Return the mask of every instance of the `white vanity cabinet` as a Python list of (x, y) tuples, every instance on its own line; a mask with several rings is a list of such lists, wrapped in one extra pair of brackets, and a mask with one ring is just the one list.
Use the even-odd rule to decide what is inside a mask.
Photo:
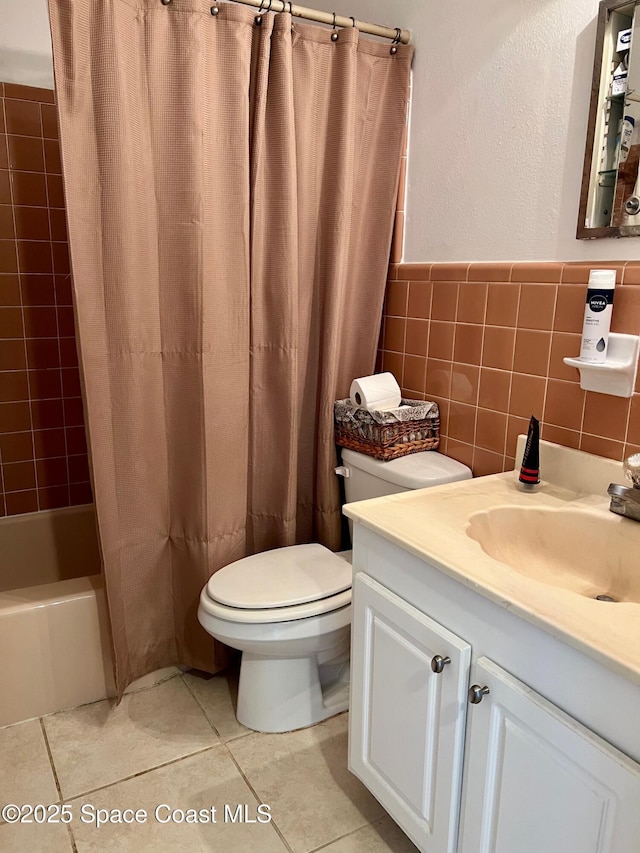
[(491, 686), (479, 705), (469, 710), (464, 785), (464, 803), (458, 851), (464, 853), (635, 853), (640, 847), (640, 766), (486, 658), (481, 658), (472, 669), (471, 680), (480, 687)]
[(421, 850), (427, 853), (638, 853), (640, 842), (640, 735), (638, 731), (638, 686), (460, 582), (358, 524), (354, 550), (354, 616), (352, 632), (352, 684), (349, 741), (350, 767)]
[(425, 839), (425, 849), (455, 853), (463, 756), (470, 648), (467, 643), (367, 576), (358, 574), (354, 583), (354, 633), (358, 640), (353, 644), (350, 716), (350, 767), (412, 838)]

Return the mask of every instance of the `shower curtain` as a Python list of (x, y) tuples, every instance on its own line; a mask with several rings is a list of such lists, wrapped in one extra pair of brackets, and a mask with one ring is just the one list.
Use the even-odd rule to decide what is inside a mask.
[(226, 664), (226, 651), (200, 628), (196, 615), (200, 590), (215, 570), (250, 553), (313, 540), (338, 549), (341, 526), (332, 416), (333, 399), (347, 395), (351, 378), (372, 372), (385, 285), (407, 103), (412, 48), (364, 40), (356, 30), (341, 30), (335, 43), (329, 30), (299, 23), (288, 14), (265, 14), (258, 26), (254, 9), (206, 0), (49, 0), (78, 334), (95, 499), (111, 625), (118, 691), (145, 673), (174, 662), (214, 672)]

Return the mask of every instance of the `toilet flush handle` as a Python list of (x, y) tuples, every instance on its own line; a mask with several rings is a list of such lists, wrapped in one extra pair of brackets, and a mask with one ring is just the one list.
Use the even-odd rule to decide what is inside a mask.
[(339, 466), (334, 468), (336, 475), (344, 477), (346, 479), (350, 477), (350, 469), (345, 466)]

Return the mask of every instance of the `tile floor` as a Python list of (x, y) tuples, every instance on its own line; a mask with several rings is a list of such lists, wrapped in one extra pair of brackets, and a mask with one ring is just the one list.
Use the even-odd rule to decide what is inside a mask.
[[(59, 853), (104, 851), (191, 851), (297, 853), (320, 850), (330, 853), (410, 853), (417, 850), (347, 768), (347, 717), (346, 713), (309, 729), (278, 735), (253, 733), (236, 722), (233, 705), (237, 684), (233, 675), (204, 679), (192, 673), (178, 674), (152, 687), (127, 694), (117, 708), (108, 700), (0, 729), (0, 803), (69, 804), (72, 817), (70, 824), (0, 824), (1, 853)], [(199, 809), (209, 815), (211, 806), (216, 806), (216, 822), (158, 822), (153, 813), (159, 804), (165, 804), (158, 816), (165, 821), (170, 809)], [(94, 817), (99, 809), (111, 810), (140, 809), (148, 813), (145, 823), (107, 823), (97, 828)], [(257, 820), (259, 803), (270, 806), (271, 822), (264, 823)], [(249, 821), (239, 822), (238, 804)]]

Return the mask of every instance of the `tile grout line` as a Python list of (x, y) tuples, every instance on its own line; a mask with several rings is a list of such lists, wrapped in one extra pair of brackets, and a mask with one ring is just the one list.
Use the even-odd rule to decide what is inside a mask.
[[(515, 353), (517, 341), (518, 321), (520, 312), (522, 293), (522, 283), (516, 282), (512, 282), (513, 264), (510, 273), (509, 282), (516, 285), (518, 289), (517, 294), (517, 302), (514, 328), (513, 349), (511, 355), (511, 366), (509, 370), (509, 389), (507, 399), (506, 411), (507, 415), (507, 432), (511, 406), (511, 398), (513, 387), (513, 377), (515, 372)], [(506, 444), (506, 431), (505, 433), (505, 442), (503, 458), (503, 469), (506, 463), (507, 451)]]
[(348, 832), (309, 851), (306, 853), (319, 853), (321, 851), (326, 849), (338, 841), (348, 838), (368, 827), (374, 827), (383, 821), (388, 814), (387, 814), (373, 820), (353, 829)]
[[(249, 781), (232, 752), (226, 744), (222, 744), (226, 750), (230, 758), (247, 786), (259, 804), (264, 802), (258, 794), (254, 787)], [(272, 817), (270, 824), (274, 829), (289, 853), (294, 853), (293, 847), (289, 844), (274, 818)], [(259, 734), (258, 732), (252, 732), (252, 734)]]
[[(460, 325), (457, 320), (460, 303), (460, 284), (464, 283), (468, 283), (468, 277), (471, 264), (469, 263), (466, 269), (465, 278), (465, 282), (457, 282), (456, 287), (456, 303), (454, 313), (455, 330), (454, 339), (454, 346), (452, 354), (452, 362), (451, 377), (448, 394), (449, 402), (449, 413), (451, 410), (451, 396), (453, 385), (453, 366), (455, 363), (455, 342), (457, 338), (458, 329)], [(473, 440), (472, 444), (473, 450), (470, 468), (473, 470), (475, 463), (475, 458), (477, 447), (477, 429), (478, 411), (479, 407), (476, 398), (476, 403), (471, 407), (474, 409), (473, 420)], [(484, 322), (483, 324), (481, 347), (479, 358), (480, 364), (482, 363), (483, 350), (484, 346)], [(485, 317), (486, 315), (486, 306), (485, 308)]]
[[(480, 351), (478, 359), (478, 385), (476, 391), (476, 397), (474, 405), (476, 410), (476, 419), (474, 429), (474, 457), (476, 444), (475, 437), (475, 432), (477, 429), (477, 416), (478, 412), (481, 408), (479, 400), (480, 377), (483, 361), (485, 336), (484, 331), (486, 327), (486, 323), (488, 308), (489, 284), (480, 283), (486, 287), (482, 318), (481, 322), (482, 326), (482, 331)], [(505, 425), (505, 435), (503, 443), (502, 465), (503, 469), (505, 465), (506, 451), (506, 435), (508, 420), (508, 410)], [(467, 271), (467, 280), (469, 272), (471, 264)]]
[[(50, 335), (46, 336), (23, 336), (19, 337), (6, 337), (2, 340), (36, 340), (40, 341), (45, 340), (57, 340), (58, 336), (57, 335), (53, 336)], [(19, 307), (21, 306), (0, 306), (0, 311), (13, 308)], [(41, 306), (33, 306), (31, 307), (50, 308), (55, 308), (55, 306), (47, 305)], [(67, 335), (62, 337), (63, 339), (68, 340), (72, 339), (72, 336)], [(27, 275), (38, 275), (40, 274), (30, 273)], [(32, 368), (33, 370), (42, 369), (44, 368)], [(69, 308), (73, 306), (65, 306)]]
[[(59, 311), (58, 297), (54, 267), (53, 244), (51, 244), (51, 250), (52, 266), (54, 286), (54, 299), (56, 315), (57, 345), (62, 405), (62, 426), (64, 439), (66, 470), (66, 487), (68, 504), (71, 505), (71, 494), (69, 456), (69, 450), (67, 436), (67, 418), (65, 405), (64, 380), (62, 365), (62, 360)], [(51, 209), (49, 209), (49, 227), (51, 227), (51, 221), (50, 217)]]
[(64, 438), (66, 478), (66, 490), (67, 504), (71, 506), (71, 496), (69, 454), (67, 435), (67, 419), (63, 381), (62, 356), (60, 338), (60, 318), (56, 280), (54, 249), (51, 231), (51, 208), (49, 188), (48, 173), (44, 140), (44, 127), (42, 117), (42, 102), (39, 109), (42, 132), (43, 159), (45, 175), (45, 189), (47, 201), (47, 218), (49, 230), (50, 244), (51, 272), (53, 283), (54, 304), (56, 321), (56, 334), (58, 361), (58, 369), (60, 381), (62, 408), (62, 426)]
[(236, 741), (255, 733), (254, 731), (249, 729), (246, 731), (225, 739), (223, 735), (218, 730), (209, 718), (203, 704), (200, 702), (199, 698), (191, 688), (188, 682), (184, 678), (185, 673), (180, 673), (183, 683), (202, 711), (209, 724), (213, 730), (220, 739), (220, 742), (224, 745), (233, 741)]
[[(170, 674), (148, 685), (137, 688), (133, 690), (129, 690), (129, 688), (125, 688), (125, 692), (123, 694), (123, 699), (125, 696), (136, 695), (145, 692), (161, 685), (163, 685), (172, 680), (181, 676), (182, 672), (175, 672), (177, 673)], [(115, 693), (114, 696), (106, 697), (106, 699), (97, 700), (94, 702), (86, 703), (82, 706), (78, 707), (83, 707), (90, 704), (95, 704), (98, 702), (112, 700), (115, 698)]]
[(62, 802), (63, 798), (61, 788), (50, 745), (44, 722), (44, 718), (40, 716), (39, 720), (40, 726), (44, 740), (46, 749), (55, 783), (58, 794), (58, 802)]
[[(548, 355), (544, 389), (544, 399), (546, 402), (548, 390), (548, 385), (550, 377), (551, 365), (551, 354), (553, 347), (553, 341), (555, 320), (559, 295), (560, 284), (557, 284), (556, 287), (553, 307), (553, 311), (550, 334), (549, 351)], [(541, 427), (544, 428), (544, 420), (542, 419)]]
[[(16, 217), (16, 208), (14, 191), (13, 170), (9, 154), (9, 136), (7, 132), (7, 158), (9, 186), (14, 233), (14, 243), (16, 259), (16, 272), (20, 297), (20, 309), (21, 315), (25, 366), (27, 385), (29, 417), (29, 429), (31, 444), (31, 460), (33, 467), (36, 504), (37, 510), (41, 509), (38, 486), (37, 469), (35, 459), (35, 446), (34, 433), (33, 410), (31, 392), (31, 384), (28, 371), (28, 356), (22, 280), (20, 258), (18, 248), (18, 239)], [(6, 109), (3, 98), (3, 107), (5, 127), (6, 129)], [(3, 492), (5, 496), (5, 512), (8, 516), (6, 502), (6, 493), (4, 493), (4, 475), (3, 478)], [(43, 159), (44, 157), (44, 145), (43, 147)]]
[[(404, 327), (402, 348), (401, 355), (402, 362), (401, 371), (401, 376), (399, 384), (403, 387), (404, 386), (405, 374), (406, 349), (407, 329), (408, 322), (406, 316), (404, 319)], [(386, 322), (385, 327), (386, 329)]]
[[(482, 318), (482, 342), (480, 346), (480, 363), (478, 367), (478, 392), (476, 398), (476, 407), (480, 409), (485, 407), (480, 406), (480, 384), (482, 375), (484, 360), (484, 346), (485, 336), (484, 332), (487, 327), (487, 319), (489, 312), (489, 289), (491, 285), (490, 280), (486, 284), (486, 290), (484, 304), (484, 312)], [(502, 458), (502, 468), (503, 472), (507, 470), (507, 434), (509, 431), (509, 399), (511, 395), (511, 384), (513, 372), (509, 378), (509, 390), (507, 396), (506, 417), (504, 431), (504, 436)], [(511, 280), (511, 267), (509, 270), (509, 280)], [(515, 350), (515, 337), (514, 339), (514, 352)]]
[[(432, 319), (431, 321), (433, 294), (433, 283), (430, 279), (428, 283), (429, 288), (428, 303), (427, 311), (428, 315), (427, 319), (428, 325), (427, 333), (426, 350), (425, 357), (426, 355), (425, 374), (425, 389), (424, 387), (425, 400), (427, 395), (426, 389), (426, 385), (428, 377), (429, 346), (430, 344)], [(412, 285), (409, 282), (409, 287)]]
[[(115, 696), (108, 696), (104, 698), (93, 700), (57, 710), (45, 715), (41, 717), (36, 716), (4, 725), (0, 726), (0, 731), (29, 722), (40, 719), (45, 720), (51, 717), (66, 713), (97, 704), (101, 702), (112, 701)], [(176, 673), (154, 683), (137, 689), (124, 694), (125, 695), (136, 695), (140, 693), (145, 692), (170, 680), (177, 677), (181, 673)], [(64, 507), (61, 509), (73, 509), (76, 507)], [(86, 507), (91, 504), (85, 504)]]
[[(65, 398), (61, 397), (47, 397), (41, 399), (52, 400), (60, 400), (64, 399), (73, 400), (81, 400), (82, 396), (78, 396), (74, 397)], [(2, 434), (15, 434), (30, 431), (25, 429), (18, 429), (16, 430), (8, 430)], [(26, 401), (7, 401), (3, 402), (0, 402), (0, 406), (6, 405), (10, 405), (15, 402), (28, 402)], [(45, 427), (41, 430), (34, 430), (37, 431), (44, 431), (49, 430), (62, 429), (62, 427)], [(70, 425), (70, 428), (77, 426), (78, 428), (82, 425)], [(11, 372), (9, 371), (0, 371), (3, 372)], [(35, 370), (30, 372), (36, 372)]]
[(167, 767), (194, 756), (200, 755), (218, 747), (224, 746), (223, 742), (218, 742), (162, 763), (145, 769), (97, 787), (73, 795), (69, 797), (63, 798), (62, 803), (68, 803), (76, 801), (94, 794), (116, 786), (160, 769)]
[[(7, 495), (24, 494), (35, 490), (32, 488), (28, 488), (26, 489), (19, 489), (6, 492)], [(82, 486), (90, 484), (90, 481), (85, 481), (75, 482), (71, 485), (78, 486)], [(31, 460), (20, 460), (14, 463), (6, 463), (7, 465), (22, 464), (25, 462), (29, 462)], [(55, 507), (55, 509), (67, 509), (73, 507), (65, 506)], [(61, 711), (73, 710), (73, 708), (65, 708)], [(149, 688), (140, 688), (140, 691), (136, 690), (136, 693)], [(78, 506), (87, 505), (91, 505), (88, 503), (78, 505)], [(58, 486), (53, 486), (50, 488), (58, 488)], [(0, 726), (0, 729), (6, 727), (8, 726)], [(11, 516), (16, 515), (16, 513), (12, 513)], [(13, 725), (18, 723), (7, 724), (9, 725)], [(17, 515), (23, 514), (25, 513), (17, 513)], [(73, 707), (83, 707), (81, 705)], [(93, 703), (84, 703), (88, 705)], [(105, 701), (103, 700), (95, 700), (98, 701)]]
[(583, 438), (584, 432), (584, 423), (586, 410), (587, 394), (588, 392), (584, 391), (583, 394), (580, 422), (579, 433), (580, 435), (579, 448), (582, 449)]
[(187, 690), (198, 706), (206, 720), (208, 724), (222, 743), (223, 743), (222, 737), (218, 729), (217, 729), (209, 718), (204, 707), (184, 677), (184, 673), (180, 673), (181, 680)]
[[(553, 338), (555, 333), (554, 329), (555, 325), (560, 286), (562, 285), (557, 282), (555, 293), (550, 333), (549, 348), (546, 370), (544, 378), (544, 390), (543, 405), (540, 420), (540, 428), (541, 438), (545, 425), (545, 418), (547, 403), (551, 364), (551, 355), (553, 347)], [(561, 271), (561, 279), (562, 277), (562, 269)]]
[(631, 411), (633, 403), (634, 395), (633, 390), (631, 396), (629, 399), (628, 404), (627, 415), (625, 425), (624, 436), (623, 441), (623, 460), (626, 453), (624, 447), (629, 444), (628, 437), (629, 439), (629, 427), (631, 416)]
[[(2, 455), (0, 450), (0, 494), (2, 502), (0, 517), (7, 516), (7, 512), (6, 497), (4, 485), (4, 471)], [(4, 143), (7, 168), (9, 164), (8, 151), (8, 137), (6, 134), (6, 117), (4, 93), (4, 86), (0, 91), (0, 110), (2, 114), (3, 125), (5, 130), (5, 138)], [(12, 219), (14, 230), (15, 237), (15, 215), (13, 211), (13, 203), (12, 205)], [(12, 200), (11, 189), (11, 182), (9, 188), (11, 201)], [(18, 292), (20, 292), (19, 278), (18, 280)], [(5, 822), (0, 820), (0, 825)], [(8, 170), (6, 175), (10, 176)]]
[(78, 853), (78, 849), (73, 835), (72, 826), (72, 822), (67, 823), (67, 827), (69, 838), (73, 853)]
[(0, 448), (0, 493), (2, 496), (3, 507), (2, 505), (3, 512), (0, 515), (2, 517), (7, 515), (6, 498), (5, 488), (4, 481), (4, 467), (2, 457), (2, 452)]
[[(63, 802), (62, 792), (50, 745), (44, 722), (44, 718), (40, 716), (39, 721), (44, 741), (58, 795), (58, 802), (61, 803)], [(65, 824), (73, 853), (77, 853), (77, 848), (72, 830), (71, 821)]]
[(452, 320), (450, 321), (453, 326), (453, 332), (450, 356), (447, 360), (451, 366), (446, 396), (449, 404), (449, 421), (451, 410), (451, 395), (453, 384), (453, 369), (455, 353), (455, 348), (458, 326), (456, 320), (458, 312), (460, 288), (460, 282), (455, 280), (455, 303)]

